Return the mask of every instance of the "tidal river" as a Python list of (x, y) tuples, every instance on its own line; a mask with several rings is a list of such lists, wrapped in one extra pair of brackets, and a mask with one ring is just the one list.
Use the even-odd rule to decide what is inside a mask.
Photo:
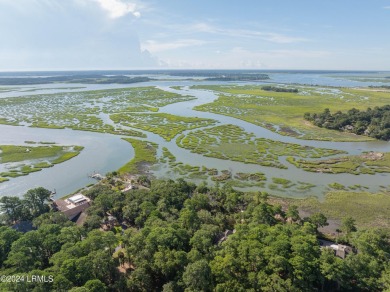
[[(0, 125), (0, 145), (23, 145), (27, 141), (52, 141), (62, 145), (79, 145), (85, 147), (79, 156), (50, 168), (21, 177), (13, 178), (6, 182), (0, 184), (0, 195), (21, 195), (31, 188), (42, 186), (50, 190), (56, 190), (58, 197), (71, 193), (95, 181), (87, 176), (95, 172), (104, 174), (118, 169), (133, 157), (134, 153), (130, 144), (122, 140), (120, 136), (90, 132), (56, 129), (43, 129), (18, 126), (12, 126)], [(174, 138), (169, 143), (156, 134), (143, 131), (147, 136), (146, 140), (154, 142), (160, 145), (158, 155), (161, 155), (161, 148), (166, 146), (179, 162), (190, 165), (229, 170), (234, 174), (238, 172), (264, 172), (268, 178), (275, 177), (284, 178), (294, 181), (301, 181), (316, 185), (309, 193), (291, 190), (287, 192), (271, 191), (275, 194), (298, 197), (314, 195), (321, 197), (327, 189), (327, 185), (335, 182), (345, 185), (361, 184), (367, 187), (369, 191), (378, 191), (380, 185), (388, 185), (390, 181), (390, 174), (361, 175), (341, 174), (324, 174), (307, 172), (287, 163), (289, 169), (281, 169), (212, 158), (193, 153), (177, 146)], [(279, 141), (309, 146), (346, 150), (350, 154), (358, 154), (364, 151), (373, 151), (386, 152), (390, 151), (390, 143), (381, 141), (363, 142), (324, 142), (303, 140), (277, 134), (264, 128), (248, 123), (238, 119), (217, 114), (194, 111), (193, 106), (211, 102), (218, 97), (212, 91), (190, 89), (189, 86), (196, 83), (192, 81), (155, 81), (141, 84), (134, 84), (127, 87), (142, 86), (156, 86), (165, 90), (196, 97), (197, 99), (168, 105), (160, 108), (160, 112), (168, 113), (176, 115), (207, 118), (215, 119), (219, 124), (232, 124), (237, 125), (256, 136)], [(61, 92), (65, 89), (48, 89), (48, 85), (42, 85), (42, 90), (32, 93), (14, 91), (2, 93), (0, 97), (26, 95), (50, 92)], [(74, 89), (74, 92), (81, 90), (116, 88), (126, 86), (112, 85), (86, 85), (78, 85), (84, 89)], [(166, 173), (168, 169), (160, 168), (153, 173), (158, 177), (167, 178), (172, 176)], [(172, 89), (171, 86), (183, 86), (180, 90)], [(110, 119), (104, 121), (110, 124)], [(337, 80), (338, 85), (343, 81)], [(281, 162), (286, 158), (281, 157)], [(109, 119), (106, 115), (104, 119)]]
[(22, 195), (29, 189), (42, 186), (52, 191), (56, 190), (56, 196), (59, 197), (73, 192), (91, 183), (96, 181), (88, 177), (95, 171), (104, 174), (119, 168), (134, 156), (134, 152), (130, 144), (119, 137), (114, 135), (80, 131), (76, 131), (67, 129), (46, 129), (15, 126), (0, 125), (0, 145), (25, 145), (25, 141), (38, 141), (55, 142), (61, 145), (77, 145), (86, 147), (78, 156), (62, 163), (35, 173), (31, 173), (27, 176), (12, 178), (8, 181), (0, 184), (0, 195)]
[[(363, 175), (341, 174), (327, 174), (307, 172), (287, 163), (289, 169), (281, 169), (212, 158), (190, 152), (177, 146), (174, 139), (168, 142), (154, 134), (147, 133), (148, 139), (168, 148), (172, 154), (176, 156), (178, 160), (191, 165), (201, 166), (203, 165), (209, 168), (225, 169), (229, 170), (234, 174), (238, 172), (263, 172), (269, 177), (279, 177), (295, 181), (301, 181), (317, 185), (307, 194), (288, 189), (288, 193), (272, 189), (272, 193), (277, 193), (281, 195), (295, 196), (316, 195), (321, 197), (328, 184), (336, 182), (345, 185), (351, 185), (360, 184), (366, 186), (372, 191), (378, 191), (380, 185), (387, 185), (390, 181), (390, 174)], [(359, 154), (364, 151), (374, 151), (385, 152), (390, 151), (390, 143), (382, 141), (358, 142), (336, 142), (305, 140), (295, 138), (281, 135), (266, 129), (238, 119), (217, 114), (195, 111), (193, 107), (201, 104), (208, 103), (217, 98), (213, 92), (202, 90), (194, 90), (186, 88), (179, 91), (161, 86), (160, 88), (166, 90), (170, 90), (174, 92), (196, 96), (196, 100), (188, 101), (177, 104), (171, 104), (160, 109), (160, 112), (186, 116), (208, 118), (216, 120), (221, 124), (232, 124), (240, 126), (248, 132), (254, 133), (256, 137), (261, 137), (283, 142), (300, 144), (300, 145), (343, 150), (348, 152), (348, 154)], [(167, 169), (162, 169), (157, 174), (162, 177)], [(284, 161), (283, 156), (280, 161)]]

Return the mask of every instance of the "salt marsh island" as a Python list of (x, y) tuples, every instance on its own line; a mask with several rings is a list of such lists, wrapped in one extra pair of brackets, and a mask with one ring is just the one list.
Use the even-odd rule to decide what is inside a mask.
[[(47, 84), (3, 85), (0, 95), (0, 123), (14, 130), (10, 137), (1, 136), (0, 143), (7, 146), (17, 132), (54, 131), (75, 137), (94, 134), (96, 141), (118, 140), (124, 157), (113, 164), (109, 156), (96, 165), (91, 161), (89, 170), (77, 174), (81, 177), (87, 177), (90, 172), (116, 171), (133, 174), (142, 173), (155, 178), (183, 178), (199, 182), (227, 184), (244, 191), (268, 191), (281, 197), (301, 198), (313, 196), (323, 199), (335, 183), (348, 188), (358, 185), (370, 192), (382, 192), (389, 188), (389, 142), (377, 140), (367, 135), (357, 135), (348, 131), (333, 130), (317, 126), (305, 119), (305, 113), (319, 113), (326, 109), (332, 111), (365, 110), (369, 107), (382, 107), (389, 103), (389, 92), (383, 89), (376, 91), (369, 87), (370, 83), (363, 78), (358, 85), (345, 77), (339, 79), (324, 73), (306, 74), (304, 84), (300, 84), (300, 73), (261, 73), (255, 78), (237, 78), (240, 73), (234, 72), (235, 80), (224, 80), (203, 72), (181, 72), (150, 75), (150, 79), (137, 83), (93, 82), (87, 78), (79, 84), (75, 82)], [(37, 171), (55, 164), (61, 157), (51, 160), (43, 156), (41, 160), (27, 159), (30, 163), (21, 163), (4, 166), (4, 157), (2, 164), (2, 193), (6, 193), (10, 177), (28, 174), (33, 177)], [(81, 146), (33, 145), (15, 145), (27, 153), (54, 151), (67, 148), (76, 151), (63, 154), (68, 157), (77, 155), (80, 148), (86, 156), (91, 149), (76, 140), (71, 144)], [(107, 150), (97, 142), (92, 146), (99, 154)], [(56, 189), (61, 193), (61, 184), (72, 184), (63, 180), (58, 182)], [(71, 159), (76, 163), (83, 155)], [(306, 83), (310, 76), (313, 84)], [(85, 184), (94, 182), (86, 179)], [(46, 93), (49, 86), (53, 89)], [(325, 80), (329, 84), (321, 85)]]

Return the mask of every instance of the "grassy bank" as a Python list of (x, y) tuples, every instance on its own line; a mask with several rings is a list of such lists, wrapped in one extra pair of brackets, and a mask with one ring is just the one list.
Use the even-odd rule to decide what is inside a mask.
[(368, 153), (365, 153), (361, 155), (347, 156), (323, 160), (310, 160), (298, 159), (288, 156), (287, 161), (304, 170), (312, 172), (331, 173), (335, 174), (340, 173), (348, 173), (357, 175), (362, 174), (389, 173), (390, 171), (390, 153), (377, 153), (372, 152)]
[(390, 194), (389, 189), (379, 193), (372, 193), (361, 191), (355, 191), (335, 190), (327, 193), (324, 200), (320, 201), (314, 197), (303, 199), (298, 199), (275, 197), (270, 198), (271, 202), (287, 207), (289, 205), (296, 205), (306, 214), (311, 214), (321, 212), (329, 219), (334, 220), (340, 223), (343, 218), (347, 217), (351, 217), (356, 220), (356, 224), (358, 228), (384, 227), (390, 230), (390, 220), (389, 216), (390, 204)]
[(59, 152), (63, 151), (63, 147), (59, 146), (53, 146), (49, 147), (43, 146), (32, 147), (28, 146), (1, 145), (0, 148), (1, 151), (0, 156), (2, 163), (14, 162), (18, 162), (26, 160), (39, 159), (51, 157), (58, 155)]
[(214, 102), (196, 107), (196, 110), (207, 111), (234, 117), (261, 126), (266, 127), (283, 135), (288, 135), (306, 139), (341, 141), (354, 141), (373, 140), (364, 136), (358, 136), (343, 132), (339, 132), (316, 127), (303, 119), (304, 112), (320, 112), (327, 108), (333, 111), (347, 111), (352, 108), (363, 109), (367, 109), (367, 107), (382, 106), (389, 103), (390, 99), (388, 93), (384, 92), (376, 92), (369, 90), (339, 88), (341, 89), (329, 88), (323, 88), (312, 86), (299, 86), (299, 93), (283, 92), (275, 92), (262, 90), (260, 86), (236, 86), (200, 85), (193, 88), (214, 90), (219, 94), (219, 98)]
[(119, 173), (133, 173), (131, 174), (140, 173), (144, 173), (148, 167), (156, 163), (157, 162), (156, 155), (156, 150), (158, 145), (154, 143), (146, 141), (142, 141), (130, 138), (123, 138), (123, 140), (127, 141), (133, 146), (135, 154), (133, 159), (119, 169)]
[(0, 145), (0, 162), (5, 165), (7, 171), (0, 173), (0, 182), (7, 181), (9, 177), (15, 177), (27, 175), (32, 172), (40, 171), (44, 168), (47, 168), (66, 161), (78, 155), (84, 148), (80, 146), (60, 146), (56, 145), (44, 146), (24, 146), (4, 145)]

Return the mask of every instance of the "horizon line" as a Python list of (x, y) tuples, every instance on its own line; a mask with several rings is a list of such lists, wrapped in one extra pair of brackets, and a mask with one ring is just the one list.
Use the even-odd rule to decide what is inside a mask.
[(352, 69), (254, 69), (232, 68), (223, 68), (219, 69), (213, 68), (170, 68), (161, 68), (147, 69), (144, 68), (140, 69), (41, 69), (33, 70), (29, 69), (25, 70), (0, 70), (0, 74), (3, 73), (19, 73), (42, 72), (102, 72), (107, 71), (118, 72), (141, 71), (145, 72), (150, 71), (260, 71), (264, 72), (271, 71), (279, 72), (292, 71), (301, 71), (324, 72), (390, 72), (390, 69), (386, 70), (382, 70)]

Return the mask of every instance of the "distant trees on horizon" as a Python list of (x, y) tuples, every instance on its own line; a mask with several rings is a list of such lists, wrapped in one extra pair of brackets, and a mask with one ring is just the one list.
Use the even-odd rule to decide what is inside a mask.
[(287, 88), (272, 86), (268, 86), (268, 85), (266, 86), (262, 86), (261, 89), (267, 91), (281, 92), (298, 93), (298, 89), (294, 88)]

